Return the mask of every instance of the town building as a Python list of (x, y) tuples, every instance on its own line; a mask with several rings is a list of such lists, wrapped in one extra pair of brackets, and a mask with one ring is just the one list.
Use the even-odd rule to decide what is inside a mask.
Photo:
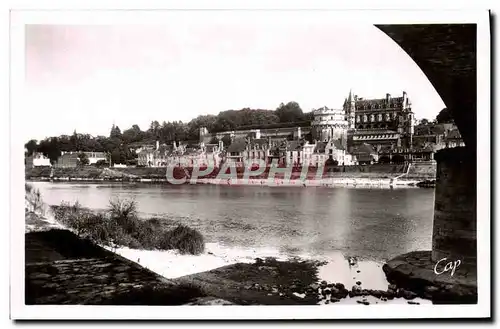
[(138, 154), (138, 166), (145, 167), (156, 167), (179, 166), (190, 167), (201, 166), (218, 166), (221, 161), (221, 157), (222, 141), (218, 144), (200, 144), (199, 147), (189, 147), (184, 144), (174, 142), (173, 145), (160, 144), (157, 141), (155, 149), (143, 148)]
[(99, 161), (107, 161), (107, 157), (105, 152), (79, 152), (86, 154), (87, 157), (90, 165), (95, 164)]
[(57, 161), (54, 166), (58, 168), (74, 168), (78, 166), (79, 162), (79, 158), (78, 156), (79, 152), (63, 152), (59, 158), (58, 157)]
[(42, 167), (52, 166), (49, 158), (44, 156), (42, 153), (34, 153), (34, 154), (30, 156), (25, 158), (25, 164), (27, 168)]

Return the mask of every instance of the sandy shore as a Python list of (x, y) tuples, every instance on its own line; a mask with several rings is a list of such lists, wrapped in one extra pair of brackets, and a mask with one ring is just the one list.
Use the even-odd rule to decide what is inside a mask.
[[(157, 250), (146, 250), (132, 249), (124, 247), (114, 248), (106, 246), (102, 247), (130, 260), (168, 279), (174, 279), (189, 275), (212, 270), (228, 265), (239, 263), (253, 264), (259, 258), (273, 257), (280, 261), (293, 261), (292, 257), (282, 254), (278, 250), (249, 248), (231, 248), (222, 246), (216, 243), (207, 243), (205, 252), (200, 255), (184, 255), (174, 250), (163, 251)], [(368, 289), (386, 290), (389, 284), (382, 269), (384, 263), (360, 259), (347, 259), (339, 252), (333, 252), (327, 255), (299, 255), (293, 257), (308, 260), (326, 261), (326, 265), (318, 267), (318, 282), (324, 281), (331, 282), (342, 282), (349, 290), (360, 281), (363, 288)], [(327, 305), (344, 304), (356, 304), (363, 299), (367, 300), (372, 304), (407, 304), (406, 300), (398, 297), (388, 301), (382, 301), (374, 297), (351, 297), (347, 296), (338, 303), (331, 303)], [(57, 222), (51, 213), (47, 213), (44, 220), (49, 228), (70, 229)], [(417, 298), (412, 301), (421, 304), (431, 304), (431, 301)], [(35, 228), (27, 226), (27, 231)], [(325, 304), (324, 300), (318, 303)]]
[[(108, 249), (149, 269), (167, 278), (172, 279), (207, 271), (238, 263), (255, 263), (255, 258), (273, 257), (281, 261), (292, 261), (291, 257), (280, 254), (277, 250), (265, 249), (224, 248), (215, 243), (207, 243), (205, 253), (197, 256), (191, 255), (182, 255), (175, 251), (157, 251), (139, 250), (126, 248)], [(366, 260), (359, 260), (353, 265), (339, 252), (322, 256), (300, 255), (298, 259), (326, 261), (328, 264), (318, 267), (318, 282), (324, 281), (331, 282), (342, 282), (349, 290), (359, 281), (364, 289), (386, 290), (389, 284), (382, 269), (383, 263)], [(337, 303), (332, 303), (328, 305), (343, 304), (355, 304), (364, 299), (368, 300), (371, 304), (408, 304), (407, 300), (400, 298), (384, 301), (371, 296), (365, 297), (358, 296), (352, 298), (348, 296)], [(421, 304), (431, 304), (431, 301), (417, 298), (412, 301)], [(325, 304), (324, 300), (318, 304)]]

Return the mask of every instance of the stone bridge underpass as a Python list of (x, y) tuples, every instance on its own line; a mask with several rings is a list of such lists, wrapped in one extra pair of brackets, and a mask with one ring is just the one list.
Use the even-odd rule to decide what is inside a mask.
[[(421, 25), (377, 25), (378, 28), (392, 39), (409, 55), (425, 74), (450, 110), (466, 146), (438, 151), (436, 155), (437, 166), (432, 247), (432, 251), (418, 251), (398, 256), (385, 264), (383, 268), (389, 282), (415, 289), (421, 289), (430, 294), (438, 294), (444, 300), (460, 303), (477, 303), (477, 287), (476, 178), (477, 88), (476, 73), (476, 24), (423, 24)], [(439, 272), (449, 263), (459, 265), (452, 277), (450, 271), (439, 275), (435, 273), (435, 264), (441, 260)]]

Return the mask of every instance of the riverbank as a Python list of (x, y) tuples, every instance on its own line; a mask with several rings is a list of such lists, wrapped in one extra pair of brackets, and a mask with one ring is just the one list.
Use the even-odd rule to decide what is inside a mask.
[[(392, 303), (408, 303), (405, 299), (397, 298), (398, 289), (388, 289), (389, 284), (382, 270), (383, 263), (354, 257), (346, 257), (343, 253), (330, 251), (314, 252), (306, 249), (299, 251), (280, 247), (275, 249), (249, 248), (237, 247), (231, 244), (225, 245), (219, 242), (225, 240), (211, 237), (203, 251), (196, 255), (183, 254), (176, 250), (159, 250), (150, 246), (148, 251), (140, 247), (125, 247), (114, 244), (101, 245), (102, 248), (180, 285), (189, 284), (202, 287), (208, 296), (229, 301), (235, 304), (289, 304), (374, 303), (387, 303), (386, 297), (393, 297)], [(320, 287), (323, 281), (331, 285), (342, 284), (344, 288), (332, 293)], [(169, 226), (178, 224), (176, 218), (166, 217), (158, 217), (152, 224), (160, 222), (165, 218), (165, 224)], [(208, 233), (206, 226), (190, 223), (203, 234)], [(45, 220), (53, 225), (58, 223), (49, 211)], [(430, 301), (420, 301), (409, 293), (404, 293), (412, 302), (430, 303)], [(269, 271), (270, 277), (260, 277), (255, 274), (260, 271)], [(231, 230), (235, 227), (224, 225), (220, 229)], [(297, 274), (305, 271), (308, 273), (305, 278)], [(27, 224), (33, 225), (33, 221), (28, 218)], [(234, 224), (236, 218), (229, 221)]]
[(275, 186), (320, 187), (331, 187), (382, 186), (386, 187), (407, 186), (413, 186), (422, 181), (435, 179), (435, 163), (416, 163), (408, 165), (401, 165), (381, 164), (361, 166), (338, 166), (321, 169), (315, 168), (308, 168), (303, 174), (300, 168), (290, 169), (288, 180), (284, 175), (283, 168), (277, 168), (278, 173), (274, 176), (270, 176), (270, 168), (266, 168), (264, 172), (256, 176), (251, 172), (245, 173), (242, 167), (233, 168), (227, 175), (218, 175), (218, 168), (209, 174), (202, 170), (198, 176), (193, 168), (183, 168), (179, 167), (171, 168), (171, 177), (167, 177), (167, 168), (163, 167), (129, 168), (98, 168), (94, 167), (56, 168), (45, 167), (33, 168), (25, 168), (25, 179), (35, 181), (64, 181), (91, 182), (136, 182), (170, 184), (197, 184), (230, 185)]
[[(255, 186), (278, 187), (379, 187), (383, 188), (398, 187), (416, 187), (422, 181), (415, 179), (409, 179), (405, 178), (397, 179), (382, 177), (375, 177), (367, 178), (363, 177), (355, 178), (347, 178), (342, 177), (338, 178), (308, 179), (307, 180), (293, 179), (281, 179), (283, 178), (269, 179), (254, 178), (244, 179), (228, 179), (206, 178), (199, 178), (194, 181), (186, 180), (184, 184), (215, 185), (240, 186)], [(28, 181), (65, 182), (86, 182), (90, 183), (127, 182), (165, 184), (170, 184), (169, 180), (162, 178), (153, 179), (149, 178), (125, 179), (112, 178), (108, 179), (100, 178), (68, 177), (58, 177), (52, 178), (42, 177), (32, 178)]]
[[(168, 305), (176, 305), (180, 303), (187, 305), (225, 304), (252, 305), (306, 305), (339, 303), (346, 304), (411, 303), (415, 304), (430, 303), (430, 301), (418, 299), (416, 295), (400, 292), (396, 289), (390, 289), (379, 263), (355, 259), (346, 259), (340, 254), (317, 257), (302, 255), (298, 257), (290, 257), (275, 250), (266, 250), (225, 248), (215, 243), (208, 243), (204, 252), (199, 255), (184, 255), (176, 251), (143, 250), (120, 247), (98, 246), (118, 257), (158, 275), (170, 284), (168, 291), (173, 291), (175, 286), (190, 287), (191, 291), (198, 291), (189, 299), (182, 298), (177, 301), (165, 295), (162, 300)], [(124, 297), (126, 293), (142, 294), (137, 290), (139, 286), (147, 290), (147, 286), (136, 273), (134, 284), (128, 287), (128, 292), (122, 288), (114, 298), (89, 298), (95, 283), (79, 281), (79, 285), (86, 287), (80, 296), (88, 296), (86, 303), (107, 304), (120, 303), (124, 305), (130, 302)], [(33, 303), (60, 302), (65, 301), (60, 288), (48, 295), (39, 292), (39, 287), (35, 289), (31, 285), (30, 298)], [(52, 236), (51, 241), (64, 241), (59, 237), (73, 233), (66, 229), (49, 214), (47, 218), (41, 219), (46, 227), (54, 229), (52, 235), (57, 234), (59, 238)], [(49, 284), (36, 279), (48, 268), (38, 265), (29, 270), (29, 276), (35, 284), (53, 287)], [(88, 271), (89, 264), (93, 264), (90, 268), (99, 268), (99, 261), (79, 260), (78, 262), (86, 265), (76, 272)], [(76, 273), (65, 266), (63, 261), (61, 273), (67, 278)], [(79, 254), (91, 252), (85, 249), (79, 248), (77, 259), (89, 259)], [(103, 278), (106, 273), (101, 271), (86, 276), (89, 278), (95, 276)], [(72, 253), (72, 244), (68, 244), (65, 253)], [(81, 299), (71, 297), (73, 302), (78, 304)], [(27, 231), (31, 232), (40, 230), (27, 227)], [(34, 224), (35, 218), (29, 218), (30, 225)], [(73, 291), (79, 291), (77, 286), (71, 285)], [(70, 279), (64, 286), (70, 285)], [(162, 301), (156, 300), (159, 306)], [(55, 265), (50, 265), (53, 271)]]

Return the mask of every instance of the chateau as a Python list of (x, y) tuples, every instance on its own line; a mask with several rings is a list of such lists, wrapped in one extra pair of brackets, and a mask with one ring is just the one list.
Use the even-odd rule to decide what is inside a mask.
[[(204, 165), (211, 163), (219, 165), (226, 161), (239, 166), (250, 166), (258, 159), (270, 163), (277, 160), (279, 165), (294, 166), (346, 165), (376, 163), (401, 163), (405, 161), (432, 160), (434, 152), (440, 148), (461, 145), (461, 139), (455, 128), (436, 125), (435, 130), (442, 126), (441, 132), (422, 131), (415, 134), (415, 120), (408, 95), (403, 91), (402, 96), (394, 97), (387, 93), (384, 98), (364, 99), (350, 92), (341, 109), (320, 108), (313, 111), (313, 117), (310, 123), (286, 126), (269, 125), (258, 128), (211, 133), (204, 127), (199, 128), (199, 144), (195, 149), (187, 148), (183, 145), (161, 146), (157, 145), (155, 150), (138, 150), (138, 164), (144, 166), (165, 166), (169, 164)], [(224, 145), (223, 138), (230, 138), (230, 145)]]
[(411, 103), (405, 91), (400, 97), (392, 97), (387, 93), (385, 98), (373, 99), (364, 99), (350, 93), (345, 100), (343, 108), (348, 122), (348, 150), (365, 143), (371, 145), (378, 153), (391, 152), (399, 152), (408, 153), (412, 148), (412, 140), (414, 132), (415, 120), (411, 107)]

